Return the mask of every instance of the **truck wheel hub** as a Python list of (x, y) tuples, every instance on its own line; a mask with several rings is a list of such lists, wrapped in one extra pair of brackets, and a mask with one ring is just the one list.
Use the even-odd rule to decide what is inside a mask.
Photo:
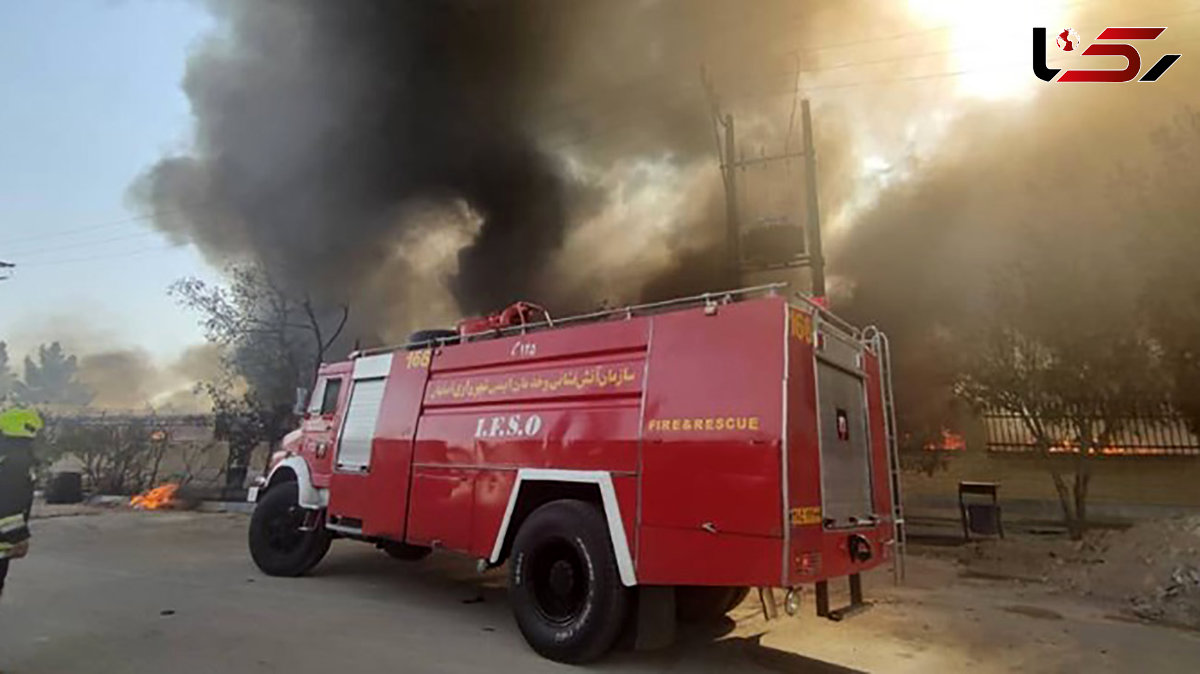
[(537, 611), (549, 622), (563, 624), (571, 622), (583, 609), (587, 595), (586, 575), (577, 552), (565, 541), (549, 542), (538, 551), (531, 566), (531, 579)]
[(290, 507), (285, 509), (281, 509), (266, 522), (266, 529), (268, 542), (271, 548), (283, 552), (288, 552), (297, 548), (303, 542), (303, 534), (301, 530), (303, 515), (298, 507)]
[(574, 585), (574, 572), (570, 564), (564, 560), (558, 560), (553, 565), (550, 572), (550, 586), (554, 593), (560, 597), (564, 598), (569, 596)]

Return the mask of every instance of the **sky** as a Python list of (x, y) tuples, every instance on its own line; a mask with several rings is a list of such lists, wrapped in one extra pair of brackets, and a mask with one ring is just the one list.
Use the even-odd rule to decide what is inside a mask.
[(188, 345), (204, 340), (195, 317), (166, 295), (170, 282), (184, 275), (218, 278), (191, 246), (174, 246), (124, 199), (128, 184), (166, 151), (187, 148), (191, 131), (190, 107), (180, 86), (190, 45), (211, 28), (211, 20), (199, 4), (182, 0), (7, 0), (0, 3), (0, 260), (18, 264), (8, 280), (0, 281), (0, 340), (9, 341), (10, 354), (18, 358), (39, 342), (62, 338), (78, 351), (138, 344), (159, 359), (170, 360)]
[[(0, 335), (17, 359), (41, 342), (58, 339), (78, 353), (139, 346), (164, 363), (204, 338), (195, 316), (167, 295), (167, 286), (182, 276), (221, 279), (191, 245), (174, 245), (126, 201), (126, 190), (137, 176), (165, 154), (188, 150), (193, 121), (181, 83), (190, 50), (214, 25), (201, 2), (185, 0), (0, 0), (0, 260), (18, 264), (7, 280), (0, 281)], [(1066, 10), (1092, 6), (1079, 0), (1016, 0), (1002, 5), (964, 0), (908, 0), (906, 4), (919, 25), (952, 30), (950, 64), (937, 66), (946, 49), (939, 45), (912, 47), (936, 60), (910, 59), (914, 73), (961, 70), (964, 76), (914, 83), (933, 92), (933, 102), (890, 144), (896, 155), (940, 146), (946, 106), (961, 99), (1020, 100), (1043, 84), (1028, 73), (1028, 26), (1058, 25)], [(869, 120), (887, 89), (833, 89), (817, 92), (817, 103), (830, 96), (870, 96), (855, 114)], [(863, 175), (888, 174), (896, 157), (865, 151)], [(1115, 0), (1098, 5), (1104, 21), (1144, 17)], [(865, 122), (850, 119), (863, 146), (886, 145)], [(855, 193), (864, 208), (871, 206), (872, 183), (860, 177)], [(871, 80), (873, 71), (837, 70), (838, 81)], [(826, 55), (834, 62), (879, 59), (868, 52), (844, 56), (835, 51)], [(839, 217), (826, 213), (826, 227), (837, 235)], [(849, 222), (857, 212), (852, 201), (841, 220)], [(1082, 28), (1103, 27), (1098, 18)]]

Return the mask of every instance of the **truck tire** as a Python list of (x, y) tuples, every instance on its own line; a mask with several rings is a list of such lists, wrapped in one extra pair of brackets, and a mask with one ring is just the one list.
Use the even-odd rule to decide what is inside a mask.
[(611, 648), (626, 618), (629, 604), (628, 591), (621, 582), (605, 518), (595, 505), (577, 500), (559, 500), (543, 505), (528, 516), (517, 532), (509, 565), (509, 593), (516, 621), (527, 642), (541, 656), (564, 663), (581, 663), (596, 659)]
[(741, 586), (739, 587), (735, 587), (729, 602), (726, 607), (725, 613), (729, 612), (740, 605), (746, 598), (749, 594), (751, 588), (747, 586)]
[(709, 586), (677, 586), (676, 591), (676, 616), (681, 622), (692, 623), (712, 622), (720, 619), (744, 600), (749, 591), (749, 587)]
[(418, 561), (423, 559), (433, 552), (430, 547), (412, 545), (400, 542), (389, 541), (380, 545), (380, 549), (394, 559), (405, 561)]
[(255, 564), (267, 575), (293, 577), (302, 575), (310, 570), (324, 557), (330, 547), (331, 537), (324, 529), (306, 532), (300, 530), (306, 511), (298, 505), (298, 488), (295, 482), (286, 482), (272, 487), (259, 499), (252, 516), (249, 529), (249, 548)]

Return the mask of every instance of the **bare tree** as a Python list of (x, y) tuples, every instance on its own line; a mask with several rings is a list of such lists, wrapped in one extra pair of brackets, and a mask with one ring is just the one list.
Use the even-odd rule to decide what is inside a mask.
[(118, 424), (91, 424), (67, 421), (55, 422), (51, 442), (56, 455), (72, 454), (82, 462), (84, 472), (93, 488), (104, 494), (127, 494), (140, 491), (152, 485), (157, 448), (153, 440), (144, 423), (140, 421)]
[(239, 489), (245, 479), (254, 448), (262, 441), (274, 446), (295, 423), (292, 413), (296, 388), (310, 386), (319, 367), (343, 332), (349, 316), (349, 306), (321, 307), (306, 293), (283, 287), (262, 268), (245, 266), (228, 269), (229, 284), (217, 287), (195, 278), (183, 278), (173, 284), (170, 291), (182, 304), (198, 312), (209, 340), (223, 347), (224, 380), (204, 385), (214, 405), (216, 438), (228, 441), (230, 450), (225, 472), (229, 490)]
[(322, 336), (321, 320), (317, 316), (311, 297), (306, 294), (302, 306), (314, 339), (315, 355), (311, 379), (315, 381), (318, 366), (324, 361), (326, 353), (341, 335), (349, 316), (349, 305), (341, 305), (340, 310), (340, 317), (336, 322), (336, 326), (332, 333), (327, 339)]
[(205, 470), (209, 453), (217, 448), (217, 442), (204, 442), (202, 443), (187, 443), (181, 447), (179, 455), (182, 470), (177, 479), (181, 488), (197, 482), (211, 484), (221, 479), (225, 473), (225, 467), (219, 468), (216, 473), (205, 479), (200, 479)]

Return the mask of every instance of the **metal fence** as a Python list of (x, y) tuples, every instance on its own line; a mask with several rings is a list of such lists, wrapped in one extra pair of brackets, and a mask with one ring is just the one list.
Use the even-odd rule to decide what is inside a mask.
[[(1091, 451), (1104, 456), (1200, 456), (1200, 438), (1188, 428), (1187, 423), (1168, 408), (1156, 408), (1118, 420), (1119, 429), (1105, 446)], [(1040, 451), (1034, 435), (1019, 414), (1006, 411), (990, 411), (983, 416), (986, 433), (987, 451), (1019, 453)], [(1049, 452), (1067, 454), (1079, 452), (1079, 443), (1074, 440), (1075, 426), (1066, 415), (1041, 417), (1042, 425), (1054, 440)], [(1097, 427), (1104, 422), (1097, 417)]]

